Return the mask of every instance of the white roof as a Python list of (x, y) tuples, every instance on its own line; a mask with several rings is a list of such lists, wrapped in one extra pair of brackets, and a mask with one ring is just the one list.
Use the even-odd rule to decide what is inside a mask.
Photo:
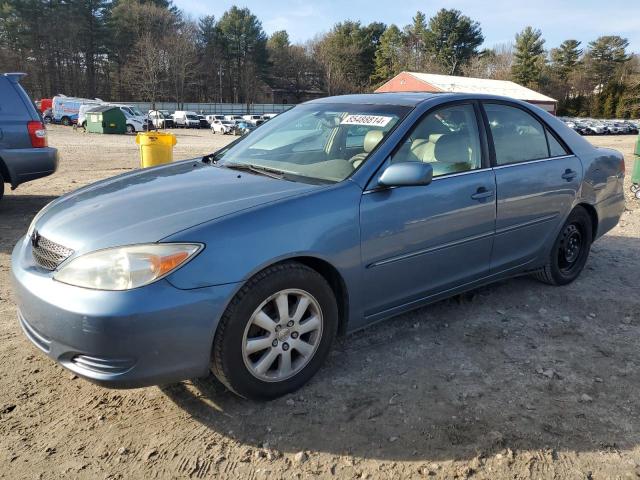
[(487, 94), (499, 95), (527, 101), (554, 102), (557, 100), (510, 81), (453, 76), (415, 72), (405, 72), (422, 81), (434, 86), (445, 92), (457, 92)]

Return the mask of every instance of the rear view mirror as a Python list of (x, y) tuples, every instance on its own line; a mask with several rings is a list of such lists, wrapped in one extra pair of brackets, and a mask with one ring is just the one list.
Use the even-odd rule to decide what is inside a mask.
[(423, 186), (431, 183), (433, 176), (433, 169), (431, 164), (423, 162), (402, 162), (389, 165), (383, 172), (378, 181), (379, 186), (387, 187), (400, 186)]

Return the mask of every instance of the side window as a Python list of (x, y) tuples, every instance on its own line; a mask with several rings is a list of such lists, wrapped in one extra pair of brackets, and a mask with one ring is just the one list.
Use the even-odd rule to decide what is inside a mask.
[(546, 131), (549, 147), (551, 157), (555, 157), (567, 155), (568, 153), (566, 150), (558, 141), (548, 129)]
[(502, 165), (540, 159), (550, 157), (544, 128), (534, 117), (519, 108), (498, 104), (485, 104), (484, 105), (490, 127), (494, 145), (497, 165)]
[(473, 106), (469, 104), (461, 104), (442, 108), (427, 115), (417, 123), (406, 141), (391, 159), (391, 163), (414, 161), (427, 162), (432, 164), (434, 172), (434, 177), (481, 168), (481, 149), (476, 116)]

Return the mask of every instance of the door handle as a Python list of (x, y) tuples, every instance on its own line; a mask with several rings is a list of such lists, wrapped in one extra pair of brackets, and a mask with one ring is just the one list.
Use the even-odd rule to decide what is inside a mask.
[(494, 191), (492, 190), (488, 190), (487, 188), (483, 187), (479, 187), (477, 191), (473, 194), (471, 195), (471, 199), (476, 200), (482, 200), (494, 196)]
[(578, 173), (570, 169), (566, 169), (564, 173), (563, 173), (561, 177), (566, 180), (569, 181), (576, 177)]

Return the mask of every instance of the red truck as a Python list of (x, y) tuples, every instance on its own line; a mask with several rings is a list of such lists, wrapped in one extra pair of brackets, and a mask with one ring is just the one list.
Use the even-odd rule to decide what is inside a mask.
[(48, 98), (44, 98), (35, 102), (36, 106), (40, 112), (44, 114), (47, 109), (51, 109), (52, 107), (52, 99)]

